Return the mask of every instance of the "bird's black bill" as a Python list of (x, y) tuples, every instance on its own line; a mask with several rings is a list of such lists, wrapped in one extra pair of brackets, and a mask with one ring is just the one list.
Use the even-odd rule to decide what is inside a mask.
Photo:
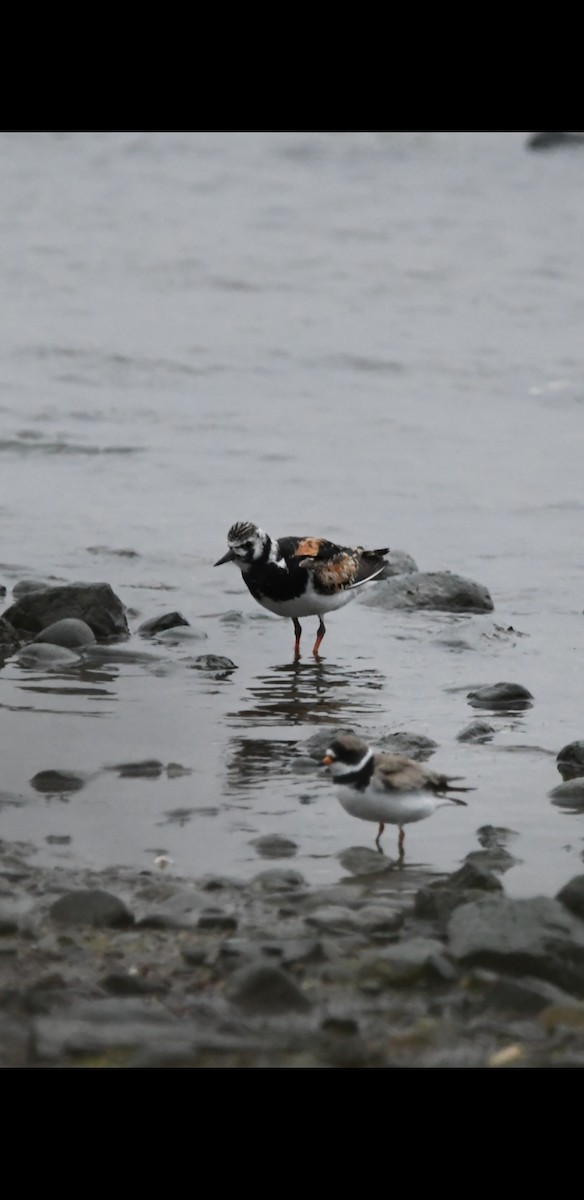
[(218, 566), (230, 561), (234, 561), (235, 555), (231, 548), (228, 552), (213, 565)]

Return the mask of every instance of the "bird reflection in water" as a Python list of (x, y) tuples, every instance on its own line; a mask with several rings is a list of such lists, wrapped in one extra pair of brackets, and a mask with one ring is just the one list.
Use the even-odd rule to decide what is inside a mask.
[(229, 723), (246, 726), (250, 724), (296, 726), (342, 721), (363, 719), (363, 715), (382, 710), (378, 695), (386, 679), (377, 669), (369, 668), (352, 670), (324, 661), (309, 663), (296, 661), (272, 668), (268, 673), (258, 676), (249, 686), (251, 702), (236, 712), (227, 713)]
[[(227, 713), (227, 723), (241, 731), (230, 739), (227, 769), (228, 784), (234, 791), (270, 781), (273, 788), (274, 771), (289, 775), (294, 760), (301, 752), (302, 743), (318, 724), (346, 725), (352, 721), (362, 724), (364, 717), (382, 710), (380, 693), (386, 678), (375, 668), (351, 669), (323, 661), (305, 662), (296, 661), (275, 667), (254, 679), (248, 688), (246, 701), (239, 710)], [(258, 727), (266, 729), (266, 736), (258, 736)], [(286, 730), (289, 736), (279, 737)], [(271, 736), (266, 726), (275, 732)]]

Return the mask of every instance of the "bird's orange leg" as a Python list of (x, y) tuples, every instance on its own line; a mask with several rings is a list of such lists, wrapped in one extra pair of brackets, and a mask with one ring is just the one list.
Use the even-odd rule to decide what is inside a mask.
[(382, 846), (381, 848), (380, 841), (381, 835), (383, 834), (385, 827), (384, 823), (380, 823), (379, 826), (378, 834), (375, 840), (378, 848), (379, 852), (383, 853)]
[(405, 851), (404, 850), (404, 846), (405, 834), (404, 830), (400, 825), (398, 840), (398, 850), (399, 860), (403, 859)]
[(298, 620), (295, 616), (294, 618), (292, 618), (294, 627), (295, 635), (295, 639), (294, 656), (297, 660), (300, 656), (300, 644), (302, 629)]
[(318, 655), (319, 649), (326, 632), (325, 626), (321, 618), (319, 618), (319, 627), (318, 627), (316, 640), (313, 649), (313, 654), (316, 658)]

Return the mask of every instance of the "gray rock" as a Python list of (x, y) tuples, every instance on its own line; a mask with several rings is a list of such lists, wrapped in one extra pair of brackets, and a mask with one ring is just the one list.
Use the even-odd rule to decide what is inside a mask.
[(403, 574), (409, 574), (414, 572), (418, 572), (418, 567), (415, 561), (410, 555), (403, 551), (397, 550), (392, 550), (385, 556), (383, 572), (376, 578), (379, 580), (388, 578)]
[(486, 721), (476, 720), (467, 725), (457, 736), (457, 740), (462, 742), (479, 743), (484, 743), (491, 740), (495, 732), (495, 728)]
[(0, 644), (14, 649), (20, 645), (21, 639), (12, 625), (2, 616), (0, 619)]
[(33, 669), (44, 668), (49, 669), (62, 667), (79, 662), (79, 654), (68, 648), (48, 643), (31, 643), (21, 649), (17, 656), (17, 660), (20, 666)]
[(448, 928), (449, 950), (453, 957), (466, 963), (489, 967), (510, 974), (527, 974), (546, 979), (562, 988), (580, 990), (584, 984), (584, 925), (557, 900), (544, 897), (516, 900), (501, 896), (489, 896), (458, 907), (451, 916)]
[(413, 732), (397, 731), (375, 739), (375, 748), (388, 753), (402, 754), (418, 761), (425, 761), (434, 753), (438, 745), (434, 740), (424, 735)]
[(158, 617), (148, 619), (138, 627), (138, 633), (144, 636), (152, 636), (163, 631), (176, 628), (178, 626), (188, 626), (189, 622), (178, 612), (173, 612), (164, 614)]
[(584, 777), (580, 776), (568, 780), (558, 785), (548, 793), (554, 805), (581, 809), (584, 805)]
[(557, 894), (557, 900), (570, 910), (574, 915), (584, 920), (584, 875), (580, 875), (571, 879)]
[(236, 917), (232, 914), (216, 908), (207, 908), (201, 914), (197, 923), (197, 927), (202, 930), (216, 930), (228, 932), (234, 932), (237, 928), (238, 922)]
[(401, 910), (390, 903), (373, 902), (364, 905), (353, 913), (355, 929), (365, 933), (374, 939), (387, 938), (401, 928), (404, 922), (404, 914)]
[(60, 924), (83, 925), (98, 927), (128, 927), (134, 923), (134, 918), (123, 902), (115, 896), (100, 889), (84, 889), (68, 893), (62, 896), (51, 905), (50, 914), (54, 921)]
[(33, 592), (43, 591), (54, 585), (49, 580), (31, 579), (24, 579), (17, 582), (12, 589), (12, 595), (18, 599)]
[(137, 922), (137, 927), (163, 929), (196, 929), (202, 910), (206, 903), (206, 899), (200, 892), (180, 890), (146, 910), (144, 914)]
[(188, 664), (191, 669), (217, 671), (225, 672), (237, 669), (236, 664), (227, 657), (213, 654), (206, 654), (198, 656)]
[(267, 834), (251, 840), (250, 844), (254, 846), (258, 854), (265, 858), (281, 858), (294, 856), (298, 850), (297, 843), (292, 840), (277, 834)]
[(526, 148), (532, 151), (545, 151), (568, 148), (579, 147), (584, 146), (584, 133), (575, 131), (539, 131), (531, 134), (526, 142)]
[(57, 795), (78, 791), (84, 786), (85, 782), (83, 777), (71, 771), (53, 769), (37, 772), (29, 781), (36, 791), (46, 794)]
[(370, 951), (363, 955), (358, 973), (359, 986), (368, 990), (377, 987), (397, 987), (415, 984), (426, 975), (434, 959), (440, 959), (443, 954), (442, 942), (434, 939), (413, 936), (411, 939), (392, 945), (381, 950)]
[(472, 707), (484, 707), (500, 711), (520, 711), (532, 706), (533, 696), (524, 686), (515, 683), (505, 682), (499, 682), (492, 685), (484, 685), (468, 693), (467, 697)]
[(358, 922), (354, 911), (350, 908), (335, 904), (330, 904), (316, 909), (305, 918), (307, 925), (326, 933), (341, 933), (355, 930)]
[(95, 635), (89, 625), (84, 621), (74, 618), (64, 618), (46, 627), (34, 639), (35, 643), (48, 643), (70, 649), (73, 649), (96, 642)]
[(271, 893), (286, 892), (293, 892), (305, 886), (304, 877), (298, 872), (291, 869), (279, 868), (275, 868), (256, 874), (252, 882), (254, 890)]
[(88, 583), (80, 583), (51, 587), (25, 594), (2, 614), (16, 630), (35, 635), (53, 623), (65, 618), (75, 618), (85, 621), (90, 627), (97, 638), (106, 638), (114, 636), (127, 636), (129, 632), (123, 605), (108, 583)]
[(559, 752), (556, 759), (557, 767), (564, 781), (584, 775), (584, 740), (577, 740), (563, 747)]
[(106, 1054), (110, 1051), (128, 1051), (132, 1048), (148, 1046), (155, 1042), (161, 1052), (163, 1047), (183, 1047), (188, 1035), (179, 1018), (155, 1006), (150, 998), (113, 997), (99, 1000), (86, 1000), (72, 1004), (64, 1016), (56, 1011), (33, 1021), (33, 1051), (36, 1059), (49, 1061), (69, 1056)]
[(200, 628), (196, 628), (190, 625), (181, 625), (161, 631), (155, 635), (155, 639), (158, 644), (167, 645), (175, 645), (197, 641), (208, 640), (208, 633)]
[(362, 603), (370, 606), (388, 609), (425, 609), (456, 612), (483, 612), (492, 611), (494, 607), (492, 599), (487, 589), (483, 585), (448, 572), (413, 572), (377, 582), (363, 598)]
[(266, 1014), (277, 1015), (292, 1011), (306, 1011), (311, 1007), (308, 999), (291, 977), (278, 966), (253, 964), (236, 972), (231, 976), (227, 991), (228, 997), (233, 1004), (250, 1014)]
[(574, 1003), (573, 996), (545, 980), (527, 976), (517, 978), (510, 976), (498, 976), (486, 986), (484, 999), (488, 1008), (515, 1015), (534, 1016), (550, 1005), (559, 1006), (566, 1006)]
[(163, 994), (169, 990), (169, 982), (139, 976), (122, 971), (112, 971), (107, 974), (102, 981), (102, 985), (106, 991), (115, 996), (132, 996), (154, 994)]
[(482, 866), (467, 862), (463, 867), (444, 879), (439, 879), (417, 891), (414, 909), (416, 916), (427, 919), (437, 919), (444, 921), (458, 906), (487, 892), (502, 892), (502, 886), (498, 878), (489, 870)]
[(117, 771), (121, 778), (157, 778), (161, 776), (164, 770), (164, 766), (161, 761), (154, 759), (148, 759), (135, 762), (129, 762), (117, 764), (107, 768), (108, 770)]

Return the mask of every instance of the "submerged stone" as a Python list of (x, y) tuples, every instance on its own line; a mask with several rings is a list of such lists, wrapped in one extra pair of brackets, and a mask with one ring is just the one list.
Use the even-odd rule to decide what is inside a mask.
[(484, 707), (499, 710), (521, 710), (532, 706), (533, 696), (531, 692), (522, 685), (510, 682), (499, 682), (492, 685), (484, 685), (468, 693), (467, 698), (472, 707)]
[(142, 623), (138, 628), (138, 632), (143, 636), (152, 636), (165, 630), (174, 629), (179, 626), (189, 626), (189, 622), (180, 613), (176, 612), (167, 613), (155, 618), (151, 618)]
[(85, 779), (71, 771), (51, 769), (36, 773), (30, 781), (35, 790), (48, 794), (61, 794), (65, 792), (72, 792), (80, 790), (84, 785)]

